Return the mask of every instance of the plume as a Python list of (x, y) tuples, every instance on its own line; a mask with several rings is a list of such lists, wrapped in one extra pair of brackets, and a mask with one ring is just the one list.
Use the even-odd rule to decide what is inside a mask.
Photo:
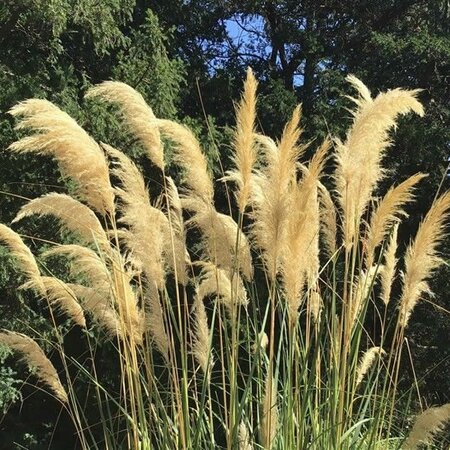
[(23, 334), (6, 330), (0, 331), (0, 343), (4, 344), (22, 355), (22, 361), (26, 363), (33, 368), (38, 379), (43, 383), (48, 386), (58, 399), (64, 403), (68, 403), (68, 397), (66, 392), (60, 381), (57, 371), (38, 344), (31, 338)]
[(300, 106), (294, 110), (291, 121), (286, 125), (280, 142), (278, 146), (271, 140), (257, 134), (256, 140), (263, 146), (264, 154), (267, 164), (260, 170), (253, 173), (252, 193), (251, 197), (253, 224), (252, 232), (255, 242), (261, 250), (270, 278), (274, 279), (279, 270), (279, 260), (282, 243), (284, 239), (286, 226), (290, 211), (292, 198), (291, 193), (296, 181), (296, 162), (303, 149), (296, 144), (302, 132), (298, 125), (300, 118)]
[(242, 420), (239, 425), (238, 435), (239, 441), (239, 450), (253, 450), (253, 447), (251, 443), (250, 434), (248, 428)]
[(359, 231), (360, 219), (370, 200), (373, 191), (377, 186), (384, 174), (380, 164), (387, 148), (389, 145), (388, 134), (389, 129), (395, 126), (395, 120), (398, 115), (412, 111), (423, 116), (423, 108), (416, 98), (418, 90), (411, 91), (396, 89), (381, 93), (374, 99), (371, 98), (370, 93), (360, 80), (350, 75), (347, 79), (357, 90), (359, 95), (355, 100), (356, 109), (353, 113), (354, 118), (352, 127), (348, 133), (345, 143), (336, 140), (337, 152), (336, 186), (343, 213), (343, 220), (344, 242), (346, 249), (350, 249)]
[[(79, 303), (77, 302), (75, 293), (73, 291), (66, 283), (54, 277), (41, 277), (41, 282), (44, 286), (46, 291), (46, 297), (50, 305), (56, 306), (56, 308), (64, 313), (74, 321), (78, 325), (84, 328), (86, 327), (86, 323), (83, 310)], [(33, 289), (39, 291), (42, 287), (36, 284), (35, 279), (22, 285), (21, 288), (26, 289)]]
[(264, 450), (270, 450), (273, 448), (278, 427), (278, 418), (277, 395), (277, 390), (275, 381), (272, 374), (268, 373), (267, 375), (266, 386), (263, 403), (263, 414), (260, 431), (261, 431), (261, 439)]
[(117, 197), (122, 201), (118, 208), (122, 214), (118, 222), (127, 226), (120, 235), (135, 259), (140, 262), (141, 268), (149, 279), (154, 280), (159, 288), (163, 287), (165, 273), (163, 253), (164, 247), (164, 231), (170, 227), (166, 216), (158, 209), (151, 205), (149, 194), (142, 175), (138, 168), (126, 155), (106, 144), (102, 144), (108, 154), (116, 160), (112, 173), (121, 181), (121, 188), (115, 188)]
[(111, 274), (111, 296), (124, 332), (132, 340), (132, 344), (140, 345), (143, 341), (143, 334), (145, 330), (145, 320), (144, 315), (138, 306), (138, 300), (136, 294), (131, 285), (131, 281), (133, 273), (125, 268), (125, 263), (119, 253), (112, 259), (110, 272)]
[(296, 207), (291, 209), (287, 226), (280, 259), (281, 265), (282, 282), (287, 297), (289, 316), (291, 322), (296, 320), (301, 301), (303, 289), (306, 282), (309, 287), (313, 287), (317, 279), (319, 271), (319, 242), (320, 218), (318, 196), (318, 181), (325, 162), (325, 157), (329, 147), (329, 141), (325, 141), (318, 150), (310, 162), (308, 168), (303, 168), (304, 177), (292, 192), (292, 204)]
[(71, 259), (71, 272), (73, 276), (85, 275), (92, 286), (97, 290), (104, 293), (110, 293), (111, 280), (109, 272), (103, 260), (92, 250), (86, 247), (74, 244), (67, 244), (58, 246), (46, 251), (42, 255), (43, 257), (63, 255)]
[(159, 130), (154, 123), (155, 116), (152, 110), (145, 101), (141, 94), (125, 83), (114, 81), (106, 81), (89, 89), (86, 95), (87, 98), (98, 97), (109, 102), (116, 104), (119, 108), (122, 117), (132, 136), (137, 138), (145, 150), (148, 157), (153, 164), (164, 171), (164, 162), (163, 147), (161, 143)]
[(379, 203), (374, 211), (373, 211), (367, 233), (366, 244), (367, 266), (370, 267), (373, 263), (375, 250), (381, 243), (394, 222), (401, 215), (406, 215), (404, 211), (401, 209), (403, 205), (413, 199), (413, 195), (412, 190), (417, 183), (427, 175), (419, 173), (412, 176), (397, 186), (390, 189)]
[(174, 159), (184, 170), (183, 176), (186, 187), (189, 194), (201, 198), (207, 203), (213, 203), (214, 190), (212, 180), (208, 170), (208, 164), (197, 139), (189, 128), (172, 121), (158, 119), (154, 122), (158, 127), (163, 135), (171, 139), (174, 144)]
[(234, 318), (237, 305), (247, 307), (248, 301), (247, 294), (241, 278), (237, 274), (231, 279), (228, 271), (222, 269), (211, 263), (202, 262), (197, 264), (202, 266), (201, 280), (197, 290), (198, 301), (203, 301), (204, 298), (210, 295), (217, 295), (231, 317)]
[(35, 259), (29, 248), (24, 243), (19, 235), (11, 229), (3, 224), (0, 224), (0, 242), (7, 246), (10, 253), (18, 262), (21, 270), (28, 279), (34, 282), (39, 291), (44, 294), (45, 292), (45, 288), (41, 281), (40, 272)]
[(69, 196), (64, 194), (50, 193), (30, 201), (22, 206), (12, 223), (14, 223), (26, 217), (34, 215), (42, 216), (51, 215), (58, 218), (67, 229), (78, 234), (82, 240), (84, 244), (96, 243), (103, 250), (107, 252), (110, 246), (108, 238), (98, 219), (94, 213), (90, 208)]
[(392, 285), (395, 275), (396, 270), (396, 266), (398, 261), (396, 257), (397, 248), (398, 222), (393, 227), (389, 241), (385, 252), (384, 253), (384, 268), (381, 274), (381, 298), (384, 304), (387, 306), (390, 300), (390, 297)]
[(420, 225), (414, 241), (408, 248), (405, 257), (405, 272), (403, 275), (403, 288), (400, 303), (400, 315), (399, 319), (402, 327), (406, 327), (410, 316), (415, 306), (424, 292), (429, 292), (429, 287), (426, 280), (430, 277), (434, 270), (441, 266), (442, 260), (437, 253), (437, 247), (444, 239), (446, 235), (445, 230), (445, 221), (448, 219), (450, 207), (450, 191), (440, 197), (434, 202), (429, 211)]
[(194, 299), (192, 310), (194, 314), (194, 322), (193, 326), (194, 330), (193, 341), (193, 353), (205, 376), (209, 377), (214, 361), (211, 353), (210, 338), (210, 333), (207, 315), (203, 300), (199, 297), (198, 289)]
[(161, 304), (159, 292), (155, 284), (150, 281), (146, 284), (144, 296), (145, 306), (145, 322), (146, 328), (149, 332), (155, 346), (164, 358), (166, 362), (170, 362), (169, 355), (169, 339), (165, 327), (165, 323), (164, 312)]
[(240, 102), (236, 110), (236, 120), (237, 124), (234, 139), (234, 151), (233, 160), (236, 168), (232, 171), (228, 172), (226, 179), (230, 179), (237, 182), (237, 189), (236, 196), (239, 209), (243, 213), (249, 201), (251, 189), (252, 171), (256, 158), (254, 132), (256, 113), (256, 98), (257, 82), (251, 69), (248, 67), (246, 80), (244, 84), (244, 91)]
[(422, 412), (417, 418), (411, 431), (402, 447), (406, 450), (417, 450), (421, 444), (432, 444), (433, 435), (441, 430), (446, 423), (450, 420), (450, 402), (440, 407), (431, 407)]
[[(250, 248), (248, 240), (244, 233), (240, 230), (237, 224), (230, 216), (217, 212), (213, 205), (204, 203), (201, 199), (194, 197), (187, 197), (182, 199), (182, 203), (184, 208), (194, 213), (190, 219), (186, 222), (186, 226), (194, 226), (200, 229), (204, 236), (203, 244), (203, 250), (206, 254), (207, 258), (213, 262), (218, 266), (229, 271), (233, 271), (239, 263), (239, 269), (247, 280), (251, 279), (253, 275), (253, 271)], [(237, 239), (238, 241), (237, 254), (236, 249)]]
[(364, 353), (359, 362), (357, 369), (357, 373), (356, 386), (360, 384), (371, 367), (377, 357), (385, 355), (387, 353), (380, 347), (375, 346), (370, 348)]
[(114, 213), (114, 200), (113, 191), (109, 181), (109, 176), (106, 158), (97, 143), (67, 114), (46, 100), (36, 99), (31, 99), (20, 103), (12, 108), (9, 112), (14, 116), (23, 116), (15, 128), (20, 129), (31, 129), (36, 133), (11, 144), (10, 149), (15, 152), (31, 152), (50, 155), (58, 161), (62, 173), (76, 182), (78, 193), (92, 207), (102, 215)]
[(320, 221), (324, 244), (330, 257), (333, 256), (337, 249), (336, 242), (337, 228), (336, 209), (330, 194), (326, 187), (319, 181), (318, 187), (320, 210)]
[(81, 302), (84, 310), (91, 314), (93, 318), (105, 332), (109, 337), (123, 336), (123, 329), (116, 312), (111, 305), (112, 302), (110, 294), (106, 294), (98, 291), (96, 289), (77, 284), (68, 283), (67, 285)]

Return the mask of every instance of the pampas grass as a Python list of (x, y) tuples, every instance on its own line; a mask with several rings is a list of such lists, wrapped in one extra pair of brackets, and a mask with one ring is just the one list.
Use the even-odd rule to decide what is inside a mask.
[[(160, 174), (157, 180), (146, 178), (129, 156), (107, 144), (99, 145), (66, 114), (47, 101), (29, 100), (12, 109), (12, 114), (23, 118), (17, 127), (31, 130), (32, 135), (12, 144), (10, 150), (50, 154), (57, 159), (64, 174), (77, 183), (76, 199), (64, 194), (51, 193), (28, 202), (18, 211), (15, 222), (31, 215), (56, 217), (64, 228), (75, 234), (76, 243), (52, 246), (39, 253), (46, 263), (40, 270), (32, 253), (14, 230), (0, 224), (0, 241), (16, 260), (27, 281), (22, 285), (48, 301), (58, 340), (54, 345), (67, 372), (70, 402), (55, 372), (29, 338), (9, 332), (0, 333), (0, 340), (21, 351), (58, 398), (66, 403), (83, 448), (178, 449), (217, 448), (248, 450), (384, 448), (394, 426), (405, 418), (396, 411), (405, 330), (415, 305), (428, 290), (427, 281), (442, 262), (438, 254), (450, 208), (450, 193), (437, 198), (406, 252), (400, 297), (393, 288), (398, 266), (403, 267), (398, 228), (423, 174), (419, 173), (383, 193), (377, 190), (386, 173), (382, 163), (397, 116), (411, 111), (423, 115), (417, 92), (397, 89), (373, 96), (361, 81), (352, 76), (347, 79), (358, 93), (353, 121), (344, 142), (327, 137), (307, 162), (302, 161), (307, 144), (302, 143), (301, 108), (297, 106), (278, 140), (262, 135), (256, 124), (256, 79), (249, 69), (240, 101), (236, 108), (236, 125), (232, 148), (232, 166), (222, 179), (237, 198), (228, 216), (215, 202), (214, 183), (199, 141), (188, 127), (156, 117), (139, 93), (120, 82), (106, 82), (89, 90), (88, 97), (97, 97), (117, 105), (127, 132), (133, 135)], [(64, 353), (65, 329), (53, 315), (53, 307), (81, 327), (91, 367)], [(429, 441), (448, 415), (444, 406), (423, 426), (420, 418), (406, 445)], [(103, 337), (118, 369), (104, 382), (97, 374), (96, 344)], [(87, 381), (92, 411), (83, 414), (76, 387), (80, 379)], [(52, 271), (56, 258), (67, 257), (69, 270), (56, 278)], [(179, 185), (166, 173), (165, 150), (173, 154), (170, 170), (178, 170)], [(328, 176), (333, 152), (337, 162), (334, 175)], [(77, 368), (82, 376), (70, 376), (69, 366)], [(377, 362), (386, 354), (382, 367)]]
[(450, 191), (437, 199), (433, 204), (421, 224), (414, 240), (408, 248), (405, 257), (405, 271), (403, 275), (403, 289), (400, 301), (400, 323), (402, 327), (406, 327), (413, 309), (423, 294), (430, 291), (427, 280), (432, 274), (442, 263), (442, 259), (438, 256), (437, 247), (445, 236), (445, 222), (448, 217), (448, 213), (450, 209)]
[(403, 445), (404, 450), (417, 450), (421, 444), (431, 444), (433, 435), (441, 430), (445, 423), (450, 420), (450, 404), (446, 404), (439, 407), (434, 407), (426, 409), (423, 413), (418, 416), (411, 431)]
[(5, 345), (22, 355), (22, 360), (35, 370), (36, 375), (40, 381), (49, 387), (54, 395), (63, 403), (68, 403), (68, 398), (67, 393), (62, 385), (56, 370), (37, 343), (32, 339), (25, 335), (20, 333), (3, 330), (0, 333), (0, 343)]
[(77, 190), (80, 196), (97, 211), (103, 215), (113, 213), (114, 207), (113, 192), (109, 180), (108, 166), (104, 155), (97, 143), (67, 114), (46, 100), (32, 99), (20, 103), (8, 111), (14, 116), (22, 117), (15, 129), (29, 129), (37, 132), (33, 135), (25, 137), (9, 146), (10, 150), (18, 153), (31, 152), (50, 155), (57, 160), (63, 173), (77, 183)]

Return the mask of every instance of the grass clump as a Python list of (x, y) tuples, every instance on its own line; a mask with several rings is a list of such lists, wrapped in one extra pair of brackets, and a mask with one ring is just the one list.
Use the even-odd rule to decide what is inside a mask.
[[(29, 201), (19, 211), (14, 223), (31, 216), (55, 216), (63, 228), (77, 235), (77, 243), (55, 244), (36, 259), (17, 233), (1, 224), (0, 241), (16, 259), (28, 281), (22, 286), (47, 300), (53, 323), (58, 329), (58, 313), (72, 319), (73, 326), (86, 330), (83, 341), (85, 355), (92, 355), (88, 367), (65, 351), (63, 333), (53, 347), (59, 353), (62, 378), (33, 339), (11, 331), (0, 332), (0, 341), (19, 353), (71, 415), (82, 448), (179, 449), (360, 449), (401, 448), (406, 432), (397, 426), (406, 418), (397, 410), (405, 331), (416, 303), (429, 291), (427, 281), (442, 262), (438, 254), (450, 208), (449, 192), (436, 199), (407, 249), (401, 265), (397, 242), (398, 228), (423, 174), (416, 174), (377, 198), (377, 187), (384, 176), (383, 157), (389, 146), (389, 131), (400, 114), (424, 112), (415, 91), (396, 89), (373, 97), (361, 81), (352, 76), (347, 79), (357, 91), (352, 125), (344, 142), (327, 137), (308, 162), (301, 161), (307, 147), (301, 143), (300, 108), (295, 109), (278, 142), (259, 133), (256, 127), (256, 81), (250, 69), (237, 110), (233, 166), (223, 177), (230, 195), (228, 215), (215, 207), (215, 185), (199, 142), (189, 128), (155, 116), (140, 94), (121, 82), (105, 82), (88, 91), (88, 96), (117, 104), (125, 128), (139, 143), (157, 175), (147, 182), (139, 168), (126, 154), (104, 143), (98, 144), (65, 113), (46, 101), (25, 100), (10, 111), (19, 118), (18, 127), (32, 134), (11, 145), (9, 151), (47, 153), (55, 158), (64, 174), (74, 182), (73, 195), (53, 193)], [(407, 449), (431, 439), (448, 418), (448, 404), (423, 412), (404, 444)], [(117, 363), (113, 386), (107, 386), (98, 375), (95, 354), (101, 332), (110, 345), (111, 354)], [(84, 412), (76, 383), (87, 382), (98, 423)], [(52, 258), (66, 258), (69, 268), (63, 281), (52, 274)], [(164, 162), (164, 150), (169, 144), (178, 170), (175, 183)], [(400, 292), (393, 288), (394, 279), (401, 277)], [(375, 317), (376, 327), (368, 326), (369, 313)], [(336, 171), (331, 177), (324, 174), (332, 165)]]

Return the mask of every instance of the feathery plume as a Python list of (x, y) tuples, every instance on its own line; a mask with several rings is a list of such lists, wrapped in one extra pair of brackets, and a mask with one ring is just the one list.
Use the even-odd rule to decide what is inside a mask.
[(131, 340), (133, 344), (141, 345), (143, 341), (143, 334), (145, 330), (145, 320), (144, 315), (138, 306), (138, 299), (131, 285), (132, 273), (125, 269), (125, 264), (119, 254), (116, 259), (112, 261), (111, 268), (111, 273), (112, 283), (111, 287), (112, 293), (112, 299), (117, 310), (119, 319), (122, 325), (122, 329)]
[(108, 238), (106, 233), (102, 227), (100, 222), (91, 209), (77, 200), (65, 194), (54, 193), (50, 193), (32, 200), (22, 206), (12, 223), (18, 222), (24, 218), (34, 215), (42, 216), (49, 215), (55, 216), (63, 223), (64, 227), (73, 232), (77, 233), (85, 244), (96, 243), (103, 250), (107, 252), (110, 247)]
[(202, 269), (201, 276), (201, 281), (197, 289), (197, 296), (200, 302), (206, 297), (210, 295), (217, 295), (219, 299), (224, 305), (231, 318), (234, 318), (237, 304), (246, 308), (248, 301), (247, 294), (241, 278), (237, 274), (231, 279), (228, 271), (222, 269), (211, 263), (202, 262), (197, 264), (201, 265)]
[(419, 173), (412, 176), (397, 186), (390, 189), (379, 203), (372, 214), (370, 224), (368, 228), (366, 240), (366, 263), (368, 268), (373, 264), (375, 249), (380, 245), (392, 224), (401, 215), (406, 215), (404, 211), (401, 209), (403, 205), (413, 199), (413, 194), (412, 190), (417, 183), (427, 175)]
[(251, 443), (250, 434), (248, 428), (242, 420), (239, 425), (238, 433), (239, 445), (239, 450), (253, 450), (253, 447)]
[(291, 323), (295, 322), (301, 302), (302, 294), (305, 283), (312, 288), (317, 280), (319, 269), (319, 243), (320, 221), (318, 194), (318, 181), (325, 162), (325, 157), (329, 147), (329, 141), (325, 141), (318, 150), (310, 162), (308, 168), (303, 168), (304, 176), (292, 193), (292, 204), (296, 207), (291, 209), (284, 239), (280, 261), (283, 286), (287, 297), (289, 316)]
[(354, 118), (353, 125), (347, 136), (345, 144), (336, 140), (338, 165), (336, 173), (336, 184), (343, 213), (344, 242), (346, 249), (350, 249), (359, 230), (360, 219), (370, 200), (373, 191), (383, 177), (384, 172), (380, 164), (386, 150), (389, 145), (388, 134), (389, 129), (395, 126), (395, 120), (398, 115), (413, 111), (422, 116), (423, 108), (416, 98), (419, 91), (415, 90), (410, 91), (397, 89), (381, 93), (373, 100), (368, 90), (355, 76), (351, 76), (346, 79), (358, 90), (359, 97), (353, 100), (358, 108), (353, 112)]
[(92, 250), (86, 247), (74, 244), (67, 244), (58, 246), (44, 252), (41, 256), (45, 257), (59, 255), (64, 255), (71, 259), (71, 272), (73, 276), (85, 275), (88, 279), (89, 283), (99, 292), (108, 293), (110, 292), (111, 280), (109, 272), (103, 260)]
[(212, 180), (208, 170), (208, 166), (207, 161), (201, 149), (198, 141), (190, 129), (185, 126), (169, 120), (156, 119), (155, 124), (160, 129), (161, 133), (171, 139), (174, 143), (174, 161), (184, 168), (184, 179), (189, 195), (197, 196), (202, 199), (207, 203), (213, 203), (214, 190)]
[[(213, 205), (204, 203), (203, 200), (193, 197), (187, 197), (182, 199), (182, 203), (184, 208), (193, 212), (192, 216), (186, 223), (187, 226), (194, 226), (199, 228), (204, 235), (203, 246), (203, 250), (206, 254), (207, 258), (223, 269), (231, 271), (239, 264), (239, 269), (247, 280), (251, 279), (253, 275), (253, 271), (250, 247), (248, 240), (244, 233), (240, 230), (236, 222), (230, 216), (217, 212)], [(238, 236), (238, 246), (236, 255), (236, 246)]]
[(265, 450), (271, 450), (275, 442), (275, 438), (277, 433), (278, 425), (277, 389), (273, 374), (269, 373), (267, 375), (266, 386), (263, 403), (263, 415), (260, 428), (262, 445)]
[(402, 447), (406, 450), (417, 450), (421, 444), (432, 444), (433, 435), (441, 430), (446, 423), (450, 420), (450, 402), (440, 407), (431, 407), (422, 412), (417, 418), (411, 431)]
[(318, 182), (318, 187), (320, 210), (320, 221), (324, 244), (330, 257), (333, 256), (337, 249), (336, 242), (337, 228), (336, 209), (328, 189), (320, 182)]
[(39, 270), (34, 256), (18, 234), (4, 224), (0, 224), (0, 242), (7, 246), (10, 253), (18, 262), (22, 271), (29, 280), (35, 282), (36, 286), (41, 293), (45, 293), (45, 288), (42, 283)]
[(60, 381), (57, 371), (38, 344), (31, 338), (23, 334), (6, 330), (0, 331), (0, 343), (1, 343), (22, 354), (22, 361), (26, 363), (34, 369), (36, 375), (41, 382), (48, 386), (58, 399), (64, 403), (68, 403), (68, 397), (66, 392)]
[(14, 116), (23, 116), (16, 128), (21, 129), (30, 129), (37, 132), (33, 135), (26, 137), (10, 145), (9, 149), (16, 152), (34, 152), (40, 154), (49, 154), (57, 160), (63, 174), (71, 178), (76, 182), (79, 195), (83, 197), (90, 206), (103, 215), (114, 212), (114, 200), (113, 191), (109, 181), (109, 176), (106, 158), (97, 143), (67, 114), (46, 100), (36, 99), (31, 99), (20, 103), (12, 108), (9, 112)]
[(165, 323), (164, 312), (161, 304), (159, 292), (155, 284), (150, 281), (145, 285), (144, 297), (145, 317), (145, 322), (146, 328), (149, 332), (155, 346), (164, 358), (166, 362), (170, 362), (169, 353), (169, 346), (170, 348), (169, 339), (165, 327)]
[(437, 252), (437, 247), (446, 236), (445, 229), (445, 221), (449, 218), (450, 202), (450, 191), (440, 197), (434, 202), (429, 211), (420, 225), (414, 241), (408, 248), (405, 257), (405, 272), (402, 277), (403, 279), (403, 289), (400, 301), (400, 315), (399, 319), (402, 327), (406, 327), (410, 316), (415, 306), (424, 292), (429, 292), (429, 288), (427, 280), (433, 272), (436, 269), (441, 265), (442, 261)]
[[(84, 328), (86, 327), (86, 323), (83, 310), (79, 303), (77, 302), (75, 293), (73, 291), (67, 284), (55, 277), (41, 277), (41, 281), (45, 288), (46, 292), (46, 297), (50, 305), (55, 305), (57, 309), (61, 311), (71, 318), (76, 324)], [(22, 289), (33, 289), (39, 292), (41, 287), (37, 285), (35, 280), (31, 280), (21, 286)]]
[(132, 136), (137, 138), (145, 150), (148, 157), (153, 164), (164, 171), (164, 162), (163, 147), (161, 143), (159, 130), (154, 124), (155, 115), (150, 107), (145, 101), (141, 94), (125, 83), (114, 81), (106, 81), (89, 89), (85, 98), (99, 97), (102, 99), (118, 105), (122, 117)]
[(67, 286), (73, 291), (77, 298), (81, 301), (83, 309), (87, 311), (106, 333), (109, 337), (123, 336), (122, 326), (115, 310), (111, 306), (112, 302), (110, 294), (97, 291), (96, 289), (77, 284), (67, 283)]
[(244, 84), (244, 91), (240, 102), (236, 110), (236, 119), (237, 125), (234, 140), (234, 151), (233, 160), (236, 168), (228, 172), (226, 178), (237, 182), (237, 189), (236, 196), (239, 209), (243, 213), (249, 201), (251, 189), (252, 170), (256, 159), (254, 131), (256, 116), (256, 98), (257, 82), (251, 69), (248, 67), (246, 80)]
[(199, 295), (197, 289), (192, 310), (194, 314), (194, 321), (193, 326), (194, 330), (193, 341), (193, 353), (205, 376), (209, 377), (214, 361), (211, 353), (210, 338), (210, 333), (207, 315), (203, 300)]
[(381, 347), (375, 346), (368, 349), (362, 356), (358, 365), (357, 372), (356, 386), (359, 386), (362, 381), (374, 362), (377, 356), (382, 356), (387, 353)]
[(387, 306), (390, 300), (390, 297), (392, 285), (395, 275), (396, 267), (398, 260), (396, 257), (397, 248), (398, 222), (393, 227), (387, 248), (384, 254), (384, 267), (381, 273), (381, 298), (384, 304)]
[(163, 238), (164, 232), (169, 226), (166, 216), (158, 209), (151, 205), (149, 194), (142, 175), (134, 163), (123, 153), (106, 144), (102, 144), (108, 154), (116, 160), (112, 173), (121, 181), (121, 188), (115, 188), (117, 197), (122, 201), (118, 208), (122, 214), (118, 222), (126, 225), (128, 229), (122, 230), (121, 237), (135, 259), (140, 262), (141, 268), (150, 279), (154, 280), (159, 288), (163, 288), (165, 275), (163, 254), (164, 244)]
[(292, 197), (291, 193), (296, 181), (296, 161), (304, 149), (296, 144), (302, 132), (298, 125), (300, 118), (300, 107), (297, 107), (294, 111), (290, 122), (286, 125), (279, 146), (269, 139), (257, 134), (256, 140), (263, 146), (267, 165), (253, 174), (252, 190), (251, 194), (252, 214), (254, 221), (252, 233), (256, 242), (262, 253), (270, 278), (274, 279), (279, 270), (279, 261), (282, 243), (284, 239), (286, 224), (290, 213)]

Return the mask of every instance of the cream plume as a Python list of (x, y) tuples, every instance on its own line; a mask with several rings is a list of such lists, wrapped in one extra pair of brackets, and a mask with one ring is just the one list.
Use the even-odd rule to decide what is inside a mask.
[(442, 263), (442, 259), (438, 256), (437, 247), (444, 239), (446, 235), (445, 230), (445, 223), (449, 216), (450, 204), (450, 191), (440, 197), (434, 202), (429, 211), (420, 225), (413, 243), (408, 247), (405, 258), (405, 272), (402, 277), (403, 279), (403, 289), (400, 301), (400, 315), (399, 319), (402, 327), (406, 327), (410, 316), (415, 306), (420, 299), (423, 293), (429, 292), (429, 287), (426, 280), (430, 277), (434, 270), (438, 268)]
[(22, 354), (22, 361), (32, 367), (35, 371), (36, 375), (40, 381), (47, 385), (59, 400), (64, 403), (68, 403), (68, 397), (66, 392), (60, 381), (57, 371), (38, 344), (31, 338), (23, 334), (5, 330), (0, 331), (0, 343), (1, 343)]
[(26, 217), (34, 215), (42, 216), (51, 215), (61, 220), (65, 228), (78, 234), (85, 244), (95, 243), (103, 250), (107, 252), (110, 247), (107, 235), (98, 219), (90, 208), (69, 196), (64, 194), (54, 193), (50, 193), (32, 200), (22, 206), (12, 223), (14, 223)]
[(119, 106), (122, 117), (132, 136), (137, 138), (145, 150), (148, 157), (153, 164), (164, 171), (164, 160), (163, 147), (161, 143), (159, 130), (154, 124), (155, 115), (152, 110), (145, 101), (141, 94), (125, 83), (114, 81), (106, 81), (89, 89), (86, 95), (87, 98), (98, 97)]
[(0, 242), (7, 246), (10, 253), (18, 262), (22, 271), (29, 280), (34, 282), (39, 291), (43, 294), (45, 294), (45, 289), (40, 276), (40, 272), (35, 259), (29, 248), (24, 243), (19, 235), (7, 226), (0, 224)]
[(106, 158), (96, 142), (67, 114), (46, 100), (36, 99), (31, 99), (20, 103), (8, 111), (14, 116), (23, 116), (15, 129), (30, 129), (36, 132), (34, 135), (26, 137), (10, 145), (9, 149), (16, 152), (31, 152), (51, 155), (57, 160), (63, 174), (71, 178), (76, 182), (78, 191), (88, 204), (101, 214), (112, 214), (114, 210), (114, 200), (113, 191), (109, 181), (109, 176)]
[(347, 79), (358, 91), (359, 97), (353, 100), (356, 105), (356, 109), (353, 113), (354, 117), (353, 125), (347, 135), (345, 143), (337, 141), (337, 157), (338, 165), (336, 173), (336, 184), (343, 213), (344, 241), (346, 249), (350, 249), (359, 231), (360, 220), (371, 198), (373, 191), (385, 174), (380, 164), (389, 144), (388, 135), (389, 129), (395, 126), (395, 120), (398, 115), (413, 111), (423, 116), (423, 108), (416, 98), (418, 90), (409, 91), (397, 89), (381, 93), (374, 99), (370, 98), (370, 93), (360, 80), (351, 75)]
[(251, 190), (252, 171), (256, 158), (254, 134), (254, 129), (256, 117), (256, 98), (257, 82), (251, 69), (247, 68), (247, 75), (241, 100), (236, 110), (236, 130), (234, 140), (234, 151), (233, 160), (236, 168), (228, 173), (226, 179), (231, 179), (237, 182), (237, 189), (236, 196), (239, 209), (243, 213), (249, 201)]

